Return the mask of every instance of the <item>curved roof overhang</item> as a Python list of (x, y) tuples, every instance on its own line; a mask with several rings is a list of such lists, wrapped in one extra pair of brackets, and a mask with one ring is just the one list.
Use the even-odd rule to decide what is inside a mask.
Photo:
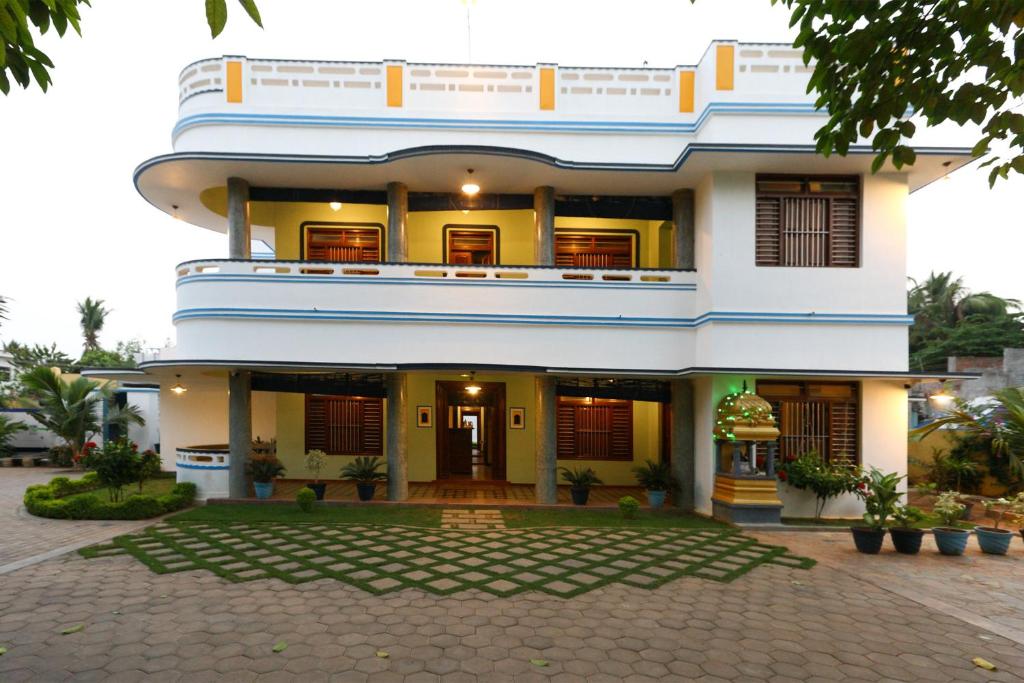
[[(530, 194), (538, 186), (554, 186), (559, 194), (665, 196), (680, 188), (694, 187), (707, 173), (730, 170), (765, 173), (786, 173), (798, 168), (802, 174), (869, 174), (874, 152), (867, 146), (852, 147), (846, 157), (817, 155), (813, 145), (760, 145), (695, 143), (687, 145), (671, 164), (577, 162), (523, 149), (473, 146), (433, 146), (405, 149), (382, 155), (360, 157), (208, 152), (185, 152), (162, 155), (143, 162), (134, 172), (134, 184), (141, 195), (155, 207), (186, 222), (222, 232), (226, 230), (222, 191), (228, 177), (242, 177), (255, 187), (383, 191), (389, 182), (402, 182), (413, 192), (456, 192), (464, 181), (467, 168), (474, 168), (474, 177), (488, 194)], [(918, 147), (915, 166), (904, 168), (912, 192), (972, 161), (969, 148), (949, 147)], [(895, 168), (886, 163), (881, 172), (896, 172)], [(253, 216), (254, 223), (261, 224), (258, 213)]]

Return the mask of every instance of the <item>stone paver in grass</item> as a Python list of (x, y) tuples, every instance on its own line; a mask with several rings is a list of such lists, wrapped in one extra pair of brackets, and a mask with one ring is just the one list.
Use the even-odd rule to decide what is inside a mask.
[(283, 523), (206, 523), (166, 522), (134, 534), (118, 537), (112, 543), (81, 550), (85, 557), (102, 557), (119, 551), (130, 554), (159, 574), (197, 568), (209, 570), (233, 582), (275, 577), (292, 584), (330, 578), (377, 594), (413, 587), (444, 596), (473, 588), (503, 596), (532, 590), (563, 597), (578, 595), (613, 582), (651, 589), (684, 576), (729, 582), (762, 564), (780, 564), (794, 568), (810, 568), (814, 561), (787, 553), (785, 548), (759, 542), (732, 529), (620, 529), (612, 533), (599, 529), (553, 527), (491, 530), (484, 534), (475, 529), (427, 529), (415, 527), (352, 525), (318, 525), (313, 527)]

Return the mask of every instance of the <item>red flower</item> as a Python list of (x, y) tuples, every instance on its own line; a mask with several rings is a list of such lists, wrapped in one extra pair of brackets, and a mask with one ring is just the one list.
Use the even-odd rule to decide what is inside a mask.
[(98, 447), (96, 443), (92, 441), (88, 441), (90, 442), (85, 443), (83, 449), (84, 450), (89, 450), (94, 449)]
[(862, 481), (861, 481), (857, 483), (857, 488), (862, 491), (863, 491), (867, 488), (866, 482)]
[(782, 470), (776, 473), (779, 480), (784, 482), (787, 481), (787, 475), (786, 471)]

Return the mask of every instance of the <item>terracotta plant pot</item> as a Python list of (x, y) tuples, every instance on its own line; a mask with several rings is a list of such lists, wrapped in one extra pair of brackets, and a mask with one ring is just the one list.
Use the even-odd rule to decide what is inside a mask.
[(885, 537), (885, 529), (879, 529), (868, 527), (851, 527), (851, 531), (854, 541), (856, 549), (860, 552), (866, 554), (879, 554)]
[(975, 530), (979, 546), (984, 553), (991, 554), (1003, 555), (1007, 554), (1013, 535), (1010, 531), (1003, 529), (998, 529), (991, 527), (976, 527)]
[(924, 533), (924, 529), (904, 528), (890, 528), (890, 534), (896, 551), (903, 554), (917, 554), (920, 550)]

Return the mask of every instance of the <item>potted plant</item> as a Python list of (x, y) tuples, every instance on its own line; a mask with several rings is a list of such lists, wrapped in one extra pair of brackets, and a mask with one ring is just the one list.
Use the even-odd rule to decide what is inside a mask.
[(252, 479), (256, 497), (260, 499), (269, 499), (273, 493), (273, 480), (285, 472), (285, 468), (275, 455), (264, 455), (252, 453), (246, 465), (246, 472)]
[(359, 500), (364, 501), (369, 501), (373, 499), (377, 482), (388, 480), (386, 474), (377, 470), (384, 464), (379, 457), (359, 456), (341, 469), (341, 479), (354, 480), (356, 484)]
[(994, 518), (994, 526), (976, 526), (975, 531), (980, 549), (985, 553), (1003, 555), (1007, 554), (1013, 535), (1009, 530), (1000, 528), (1000, 525), (1007, 516), (1017, 516), (1024, 512), (1024, 501), (1019, 494), (1015, 499), (1011, 500), (1006, 498), (988, 499), (982, 501), (988, 515)]
[(962, 518), (964, 505), (958, 501), (959, 493), (955, 491), (948, 491), (938, 495), (936, 502), (933, 508), (933, 513), (939, 517), (943, 526), (933, 528), (933, 534), (937, 547), (942, 555), (962, 555), (966, 547), (969, 532), (957, 526)]
[(663, 506), (667, 493), (679, 489), (679, 482), (671, 471), (669, 463), (657, 463), (647, 460), (643, 466), (634, 468), (633, 471), (640, 486), (646, 489), (649, 504), (652, 509), (659, 509)]
[(863, 479), (858, 468), (826, 462), (816, 450), (809, 450), (793, 460), (780, 464), (776, 476), (788, 485), (799, 490), (809, 490), (815, 494), (816, 500), (814, 519), (815, 523), (821, 523), (824, 510), (829, 500), (844, 494), (855, 493), (859, 486), (863, 486)]
[(878, 554), (884, 540), (886, 523), (896, 510), (900, 498), (903, 494), (896, 489), (904, 476), (894, 473), (887, 474), (873, 467), (864, 480), (865, 487), (857, 489), (857, 494), (864, 500), (865, 506), (864, 520), (866, 526), (850, 527), (857, 551), (867, 554)]
[(306, 487), (312, 490), (315, 494), (318, 501), (322, 501), (325, 497), (326, 483), (320, 482), (319, 477), (320, 473), (327, 464), (327, 457), (325, 452), (319, 449), (309, 450), (304, 459), (305, 469), (313, 475), (314, 481), (306, 484)]
[(896, 525), (889, 530), (896, 551), (903, 554), (917, 554), (920, 550), (924, 533), (924, 529), (914, 528), (914, 524), (924, 519), (925, 515), (920, 508), (909, 506), (898, 506), (893, 515)]
[(603, 482), (597, 475), (592, 468), (588, 467), (583, 469), (577, 467), (572, 470), (562, 466), (560, 469), (562, 477), (566, 482), (570, 484), (570, 492), (574, 505), (586, 505), (589, 497), (590, 489), (593, 485), (602, 484)]

